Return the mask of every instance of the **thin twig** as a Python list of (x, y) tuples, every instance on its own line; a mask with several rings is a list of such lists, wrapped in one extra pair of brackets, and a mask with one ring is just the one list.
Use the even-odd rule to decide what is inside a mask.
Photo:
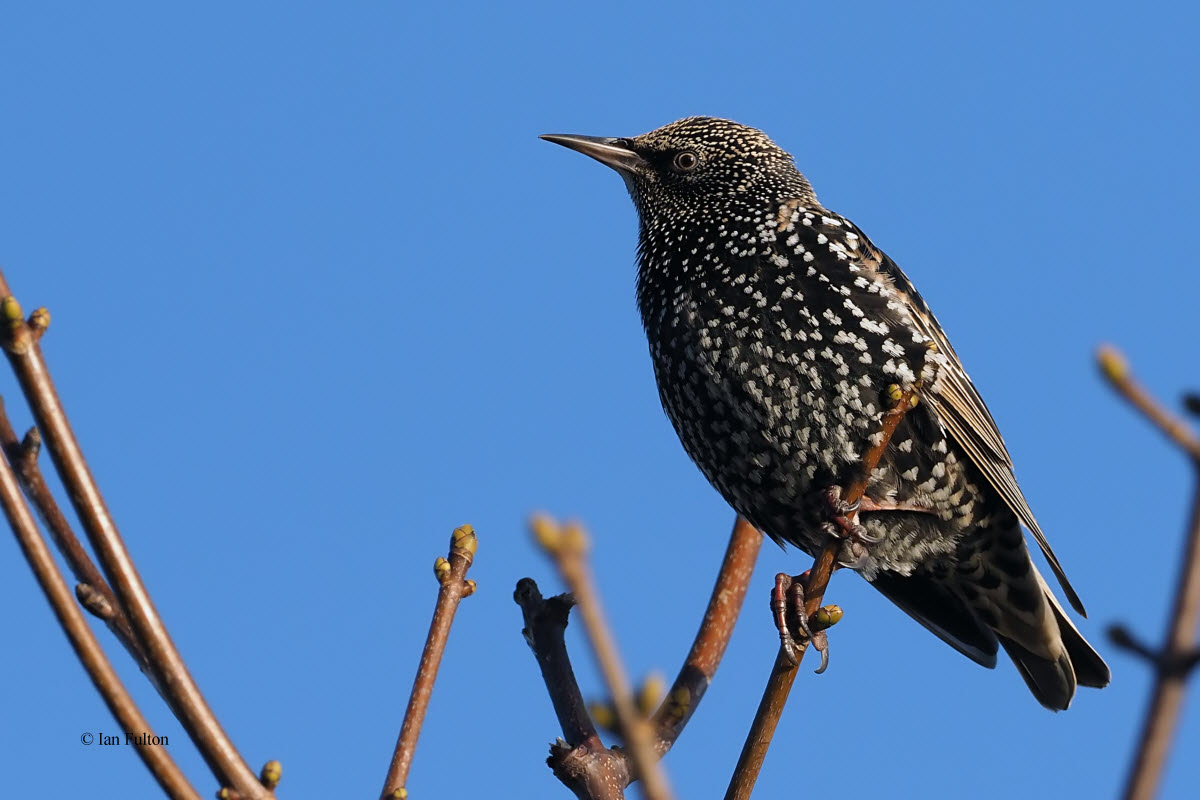
[(392, 760), (385, 782), (381, 797), (394, 800), (402, 800), (407, 796), (406, 785), (417, 743), (454, 617), (460, 601), (474, 592), (475, 583), (465, 578), (477, 548), (476, 534), (469, 524), (455, 529), (451, 538), (448, 558), (438, 558), (435, 562), (434, 571), (440, 586), (433, 616)]
[(1184, 420), (1169, 411), (1133, 378), (1126, 359), (1115, 347), (1105, 345), (1099, 349), (1097, 356), (1101, 372), (1113, 388), (1153, 423), (1165, 435), (1188, 455), (1196, 466), (1200, 467), (1200, 438)]
[(711, 682), (726, 650), (742, 607), (763, 540), (762, 535), (741, 516), (735, 519), (728, 546), (702, 621), (691, 648), (672, 686), (654, 717), (657, 736), (654, 749), (660, 758), (671, 748), (690, 719)]
[(547, 762), (558, 779), (582, 800), (623, 800), (625, 787), (632, 781), (631, 766), (622, 748), (605, 748), (590, 715), (574, 674), (564, 639), (570, 610), (575, 601), (569, 593), (544, 599), (534, 579), (524, 578), (518, 582), (513, 598), (522, 609), (524, 623), (523, 634), (535, 656), (563, 734), (551, 747)]
[(143, 670), (148, 668), (145, 656), (137, 642), (123, 609), (117, 604), (111, 589), (79, 541), (50, 490), (38, 465), (41, 438), (37, 428), (31, 428), (23, 440), (18, 438), (7, 416), (4, 400), (0, 397), (0, 444), (23, 489), (41, 518), (56, 546), (65, 559), (79, 585), (76, 593), (91, 599), (83, 605), (95, 615), (102, 619)]
[[(781, 646), (774, 663), (762, 698), (725, 795), (725, 800), (748, 800), (752, 791), (808, 644), (808, 640), (797, 641), (794, 658)], [(881, 437), (867, 451), (862, 460), (861, 471), (840, 496), (843, 501), (852, 506), (862, 497), (869, 481), (902, 418), (917, 402), (917, 386), (904, 390), (892, 386), (895, 406), (884, 414), (881, 424)], [(810, 618), (814, 617), (820, 608), (830, 578), (836, 567), (836, 560), (842, 545), (842, 540), (830, 537), (816, 557), (806, 582), (805, 611)]]
[(47, 315), (36, 313), (26, 323), (19, 305), (0, 272), (0, 323), (5, 325), (2, 344), (69, 497), (100, 564), (110, 582), (118, 603), (129, 617), (136, 638), (147, 657), (152, 680), (222, 786), (237, 792), (239, 800), (262, 800), (271, 796), (241, 757), (203, 697), (154, 606), (89, 469), (68, 420), (38, 344)]
[[(624, 797), (624, 789), (635, 779), (631, 751), (622, 747), (605, 748), (575, 679), (563, 638), (573, 600), (569, 594), (543, 599), (534, 580), (526, 578), (519, 582), (513, 597), (522, 608), (525, 624), (523, 633), (535, 655), (564, 736), (552, 746), (549, 763), (558, 778), (579, 797), (591, 800), (611, 800)], [(669, 751), (696, 710), (714, 676), (728, 644), (741, 609), (763, 538), (745, 519), (737, 518), (699, 630), (673, 685), (652, 719), (655, 757), (660, 758)]]
[(1153, 662), (1155, 678), (1151, 697), (1137, 742), (1137, 752), (1130, 770), (1123, 796), (1128, 800), (1149, 800), (1156, 795), (1182, 710), (1187, 679), (1195, 662), (1197, 625), (1200, 621), (1200, 487), (1198, 487), (1191, 514), (1185, 553), (1181, 562), (1177, 588), (1166, 642)]
[(14, 473), (6, 459), (0, 457), (0, 503), (17, 540), (34, 574), (80, 661), (122, 730), (134, 735), (130, 740), (141, 759), (165, 793), (174, 800), (200, 800), (200, 795), (190, 784), (163, 746), (149, 743), (157, 740), (150, 726), (121, 682), (68, 589), (49, 549), (39, 532), (31, 511), (24, 501)]
[(672, 795), (654, 748), (654, 731), (649, 720), (638, 711), (634, 702), (630, 683), (618, 653), (613, 635), (605, 619), (597, 592), (586, 561), (587, 536), (579, 525), (571, 523), (560, 527), (543, 516), (533, 520), (531, 525), (539, 542), (552, 557), (564, 581), (574, 596), (584, 621), (592, 651), (607, 685), (622, 733), (634, 765), (634, 774), (642, 781), (644, 796), (650, 800), (668, 800)]
[[(795, 660), (781, 647), (772, 666), (767, 684), (725, 795), (725, 800), (745, 800), (749, 798), (760, 771), (809, 642), (802, 639), (796, 643)], [(831, 538), (819, 553), (810, 572), (805, 610), (811, 617), (819, 609), (841, 545), (840, 541)]]
[[(1148, 800), (1156, 796), (1181, 713), (1187, 680), (1197, 661), (1197, 629), (1200, 624), (1200, 486), (1198, 482), (1192, 506), (1169, 626), (1164, 645), (1156, 650), (1145, 645), (1123, 626), (1110, 627), (1110, 638), (1116, 646), (1139, 655), (1151, 665), (1155, 674), (1154, 684), (1123, 796), (1127, 800)], [(1200, 438), (1185, 422), (1168, 411), (1134, 380), (1124, 359), (1114, 348), (1106, 347), (1099, 352), (1101, 370), (1114, 388), (1158, 427), (1191, 458), (1193, 465), (1200, 468)]]

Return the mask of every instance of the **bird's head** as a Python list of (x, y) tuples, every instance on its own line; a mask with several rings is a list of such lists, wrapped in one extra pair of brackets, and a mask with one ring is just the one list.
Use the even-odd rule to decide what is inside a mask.
[(796, 169), (791, 156), (759, 130), (729, 120), (707, 117), (688, 117), (633, 138), (608, 138), (573, 135), (548, 134), (541, 137), (597, 159), (622, 175), (642, 217), (670, 218), (742, 206), (759, 207), (786, 199), (796, 198), (816, 203), (810, 184)]

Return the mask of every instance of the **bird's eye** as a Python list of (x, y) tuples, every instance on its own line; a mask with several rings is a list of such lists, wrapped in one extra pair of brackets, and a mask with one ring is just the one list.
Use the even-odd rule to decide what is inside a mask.
[(690, 151), (681, 151), (675, 155), (672, 163), (676, 172), (682, 173), (686, 173), (695, 169), (698, 164), (698, 158), (696, 154)]

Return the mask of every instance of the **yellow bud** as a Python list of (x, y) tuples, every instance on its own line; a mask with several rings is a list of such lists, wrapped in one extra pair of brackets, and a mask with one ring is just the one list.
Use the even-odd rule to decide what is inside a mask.
[(475, 536), (475, 529), (467, 525), (462, 525), (454, 529), (454, 533), (450, 534), (450, 550), (466, 554), (468, 559), (475, 559), (475, 548), (479, 546), (479, 541)]
[(41, 307), (32, 312), (28, 321), (30, 326), (39, 332), (46, 330), (49, 326), (50, 322), (50, 314), (47, 308)]
[(644, 715), (650, 715), (658, 706), (666, 691), (666, 681), (660, 673), (655, 672), (649, 674), (639, 688), (636, 700), (639, 711)]
[(439, 583), (444, 583), (448, 578), (451, 571), (451, 566), (448, 560), (443, 557), (439, 557), (435, 560), (434, 569), (434, 574)]
[(476, 582), (468, 578), (464, 583), (464, 588), (462, 593), (462, 597), (468, 597), (475, 593), (477, 586)]
[(562, 533), (557, 523), (550, 517), (546, 515), (534, 515), (530, 520), (530, 527), (535, 539), (541, 547), (549, 551), (555, 550), (560, 544), (562, 537)]
[(282, 774), (282, 765), (280, 761), (276, 760), (271, 760), (264, 765), (260, 773), (260, 781), (265, 788), (270, 789), (274, 789), (280, 781)]
[(562, 539), (560, 547), (572, 553), (582, 554), (588, 550), (588, 540), (587, 535), (581, 524), (575, 521), (570, 521), (562, 528)]
[(1120, 352), (1115, 348), (1109, 345), (1102, 345), (1097, 352), (1098, 362), (1102, 373), (1107, 380), (1112, 383), (1121, 383), (1128, 379), (1129, 373), (1128, 363)]
[(14, 296), (8, 296), (0, 300), (0, 311), (8, 321), (13, 322), (24, 321), (24, 316), (20, 305)]
[(617, 726), (617, 721), (614, 709), (609, 704), (598, 702), (593, 702), (589, 704), (589, 712), (597, 725), (609, 730), (616, 730)]
[(468, 524), (464, 524), (453, 531), (451, 541), (451, 548), (458, 549), (466, 551), (469, 555), (474, 556), (477, 548), (477, 540), (476, 535), (472, 526)]
[(843, 610), (837, 605), (829, 605), (821, 608), (815, 613), (810, 621), (811, 626), (816, 629), (825, 629), (831, 627), (839, 622), (842, 618), (844, 614)]

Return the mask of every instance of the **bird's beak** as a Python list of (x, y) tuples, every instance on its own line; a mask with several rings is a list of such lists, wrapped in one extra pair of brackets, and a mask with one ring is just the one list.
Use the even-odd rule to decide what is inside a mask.
[(604, 164), (625, 175), (631, 175), (647, 163), (642, 157), (627, 147), (618, 144), (621, 140), (612, 138), (557, 134), (546, 134), (539, 138), (558, 144), (586, 155)]

